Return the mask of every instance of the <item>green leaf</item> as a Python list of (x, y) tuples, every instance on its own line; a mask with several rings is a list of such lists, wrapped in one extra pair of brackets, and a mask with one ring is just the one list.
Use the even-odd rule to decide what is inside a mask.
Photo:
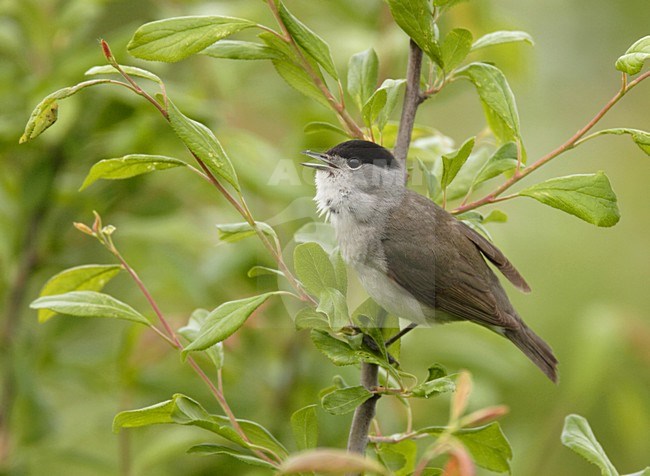
[(174, 424), (199, 427), (220, 435), (245, 447), (247, 443), (230, 428), (223, 427), (213, 419), (211, 415), (196, 401), (182, 394), (174, 394), (172, 399), (139, 409), (124, 411), (117, 414), (113, 421), (113, 430), (116, 434), (123, 428), (132, 428), (143, 427), (158, 424)]
[(140, 323), (146, 325), (150, 325), (149, 321), (137, 311), (128, 305), (116, 299), (109, 295), (94, 291), (84, 290), (79, 291), (73, 291), (62, 294), (44, 296), (37, 299), (30, 304), (30, 308), (35, 309), (47, 309), (56, 313), (69, 315), (79, 317), (87, 317), (120, 319)]
[(338, 76), (330, 51), (329, 47), (326, 42), (312, 31), (289, 12), (281, 1), (279, 3), (279, 14), (284, 24), (292, 37), (300, 47), (320, 65), (321, 65), (326, 72), (336, 80), (338, 80)]
[(258, 36), (269, 47), (281, 54), (281, 58), (272, 60), (272, 63), (277, 72), (285, 81), (289, 85), (304, 95), (315, 100), (322, 105), (329, 109), (330, 105), (323, 93), (314, 83), (312, 79), (300, 64), (298, 59), (288, 45), (274, 35), (268, 32), (263, 32)]
[(246, 41), (222, 40), (208, 47), (200, 52), (201, 54), (220, 59), (251, 60), (270, 60), (282, 57), (277, 51), (265, 45)]
[(73, 95), (82, 89), (93, 86), (110, 82), (112, 80), (106, 79), (96, 79), (83, 82), (71, 87), (67, 87), (56, 91), (45, 97), (35, 108), (31, 114), (25, 128), (24, 132), (19, 140), (20, 144), (27, 142), (37, 137), (48, 128), (55, 123), (58, 118), (58, 104), (57, 100), (66, 98)]
[(315, 222), (308, 222), (300, 228), (294, 233), (294, 239), (296, 243), (303, 243), (314, 242), (320, 245), (324, 249), (326, 253), (333, 253), (335, 249), (338, 245), (333, 227), (329, 223)]
[(190, 447), (187, 452), (188, 454), (211, 455), (227, 455), (247, 464), (260, 467), (274, 470), (277, 469), (274, 465), (262, 459), (247, 453), (244, 453), (235, 449), (221, 445), (209, 443), (205, 443)]
[(471, 154), (475, 141), (475, 137), (471, 137), (463, 143), (457, 151), (442, 156), (443, 166), (443, 172), (441, 180), (441, 187), (444, 189), (448, 187), (454, 179), (463, 165)]
[(411, 476), (415, 467), (417, 452), (417, 444), (412, 440), (404, 440), (397, 443), (383, 444), (378, 444), (377, 454), (379, 458), (388, 469), (396, 476)]
[(352, 365), (358, 363), (360, 359), (356, 352), (346, 343), (333, 337), (326, 332), (315, 329), (311, 331), (311, 338), (315, 346), (319, 350), (332, 361), (335, 365), (340, 366)]
[(279, 475), (283, 475), (311, 473), (324, 474), (376, 474), (384, 476), (388, 476), (389, 472), (381, 465), (375, 461), (362, 455), (348, 452), (344, 450), (325, 448), (319, 448), (292, 455), (281, 464)]
[(527, 33), (523, 31), (496, 31), (487, 34), (481, 37), (474, 42), (471, 47), (472, 52), (481, 48), (506, 43), (523, 41), (528, 43), (533, 46), (534, 46), (533, 38)]
[(337, 283), (337, 288), (344, 296), (347, 295), (347, 288), (348, 284), (347, 275), (347, 270), (346, 265), (339, 250), (335, 250), (330, 256), (330, 261), (331, 261), (335, 271), (335, 275)]
[(361, 385), (339, 389), (327, 394), (322, 398), (321, 403), (324, 410), (334, 415), (340, 415), (348, 413), (355, 410), (360, 405), (373, 396), (374, 395)]
[(650, 467), (646, 467), (644, 470), (626, 475), (624, 476), (650, 476)]
[(502, 211), (497, 209), (493, 209), (484, 217), (482, 222), (485, 223), (493, 222), (498, 223), (505, 223), (507, 220), (507, 214)]
[(621, 219), (617, 204), (617, 198), (611, 187), (609, 178), (601, 171), (595, 174), (583, 174), (554, 178), (532, 186), (520, 192), (519, 195), (531, 197), (542, 203), (574, 215), (581, 219), (598, 226), (607, 227), (615, 225)]
[(266, 275), (275, 275), (285, 277), (285, 275), (282, 271), (275, 269), (263, 266), (252, 266), (248, 271), (246, 275), (250, 278)]
[(99, 161), (90, 170), (79, 190), (83, 190), (96, 181), (100, 179), (105, 179), (112, 180), (129, 178), (135, 176), (152, 172), (156, 170), (161, 170), (188, 165), (181, 160), (169, 157), (156, 155), (136, 154), (131, 154), (120, 158), (107, 159)]
[(336, 288), (338, 284), (334, 268), (330, 260), (328, 255), (319, 244), (312, 242), (298, 244), (294, 251), (294, 267), (298, 278), (308, 292), (317, 297), (327, 288)]
[[(198, 309), (193, 312), (188, 321), (187, 325), (179, 329), (178, 332), (190, 342), (193, 342), (200, 334), (201, 327), (205, 324), (207, 318), (210, 314), (208, 310), (202, 309)], [(224, 358), (223, 343), (219, 342), (213, 346), (204, 350), (217, 369), (221, 369), (223, 366)]]
[[(176, 134), (188, 148), (193, 153), (201, 160), (215, 177), (222, 178), (231, 184), (236, 190), (240, 190), (240, 186), (234, 169), (230, 160), (212, 131), (202, 124), (189, 118), (180, 112), (176, 106), (168, 99), (168, 106), (169, 120), (172, 128)], [(160, 94), (157, 96), (160, 101)]]
[[(162, 86), (163, 82), (157, 75), (147, 70), (136, 67), (123, 65), (119, 65), (122, 70), (123, 71), (130, 76), (138, 77), (152, 81)], [(101, 66), (95, 66), (87, 70), (84, 75), (88, 76), (97, 75), (122, 75), (113, 65), (103, 65)]]
[(254, 22), (244, 19), (219, 16), (186, 16), (166, 19), (147, 23), (138, 28), (126, 48), (131, 55), (137, 58), (154, 61), (177, 62), (201, 51), (212, 44), (243, 29), (257, 26)]
[(456, 387), (454, 381), (449, 377), (444, 376), (439, 378), (430, 379), (418, 385), (411, 390), (411, 392), (415, 397), (427, 398), (438, 395), (442, 393), (453, 392)]
[(319, 121), (314, 121), (306, 124), (302, 131), (306, 134), (313, 134), (321, 132), (333, 132), (341, 135), (347, 137), (348, 135), (346, 131), (339, 127), (333, 124), (327, 122)]
[(450, 72), (460, 64), (466, 57), (470, 51), (472, 43), (472, 36), (471, 32), (465, 29), (458, 28), (450, 31), (441, 44), (441, 52), (443, 65), (446, 72)]
[(479, 427), (462, 429), (455, 432), (454, 436), (459, 439), (470, 452), (475, 463), (480, 466), (491, 471), (500, 472), (510, 472), (510, 461), (513, 457), (511, 446), (502, 431), (500, 426), (497, 422), (493, 422), (487, 425)]
[(488, 123), (497, 138), (502, 142), (507, 142), (520, 136), (519, 125), (519, 118), (516, 106), (515, 98), (503, 73), (497, 67), (483, 63), (472, 63), (457, 72), (457, 76), (468, 78), (475, 86), (483, 105)]
[(378, 58), (374, 49), (370, 48), (352, 56), (349, 61), (348, 68), (347, 88), (348, 92), (352, 97), (357, 107), (361, 110), (366, 102), (372, 95), (377, 85), (378, 77)]
[[(224, 224), (220, 224), (216, 225), (218, 232), (219, 239), (224, 242), (230, 243), (242, 240), (248, 237), (256, 235), (256, 232), (248, 222), (240, 222), (242, 223)], [(274, 238), (278, 238), (273, 228), (269, 225), (263, 222), (255, 222), (258, 228), (265, 234)]]
[[(100, 291), (105, 285), (109, 281), (123, 269), (121, 265), (85, 265), (67, 269), (57, 274), (48, 280), (39, 293), (39, 297), (63, 294), (72, 291)], [(38, 312), (38, 320), (42, 323), (53, 317), (57, 313), (47, 309), (40, 309)]]
[(435, 36), (432, 6), (430, 0), (387, 0), (393, 17), (398, 26), (426, 53), (429, 58), (441, 67), (443, 66), (439, 44), (435, 40)]
[(330, 326), (333, 330), (337, 331), (350, 324), (349, 314), (345, 296), (337, 289), (329, 287), (321, 292), (319, 296), (319, 303), (317, 309), (317, 311), (326, 315)]
[(613, 128), (596, 132), (593, 136), (605, 134), (613, 134), (618, 135), (629, 134), (634, 142), (648, 155), (650, 155), (650, 133), (645, 131), (635, 129), (625, 128)]
[(318, 421), (316, 415), (316, 411), (317, 405), (313, 404), (302, 408), (291, 415), (291, 426), (294, 439), (299, 450), (303, 450), (315, 448), (317, 446), (318, 434)]
[(562, 444), (592, 463), (599, 467), (603, 476), (618, 476), (618, 472), (612, 464), (601, 446), (594, 435), (588, 422), (584, 417), (575, 414), (571, 414), (566, 417), (561, 437)]
[[(252, 448), (253, 445), (273, 451), (277, 455), (281, 458), (285, 457), (288, 453), (287, 449), (276, 439), (270, 431), (260, 424), (253, 421), (241, 419), (236, 419), (239, 425), (250, 441), (250, 444), (245, 443), (245, 448)], [(210, 415), (213, 420), (223, 425), (230, 425), (230, 421), (227, 416), (219, 415)]]
[(200, 351), (207, 349), (224, 340), (238, 330), (246, 321), (250, 315), (274, 293), (266, 293), (256, 296), (234, 301), (227, 302), (222, 304), (214, 310), (205, 318), (205, 322), (201, 326), (199, 333), (193, 341), (183, 349), (182, 354), (185, 357), (189, 352)]
[(476, 176), (473, 181), (472, 186), (473, 187), (505, 172), (512, 170), (517, 167), (518, 157), (517, 145), (513, 142), (507, 142), (500, 147), (485, 163)]
[(399, 98), (399, 89), (406, 80), (400, 80), (386, 79), (382, 84), (372, 95), (364, 105), (362, 111), (364, 123), (370, 128), (374, 123), (381, 132), (384, 129), (388, 121), (390, 113), (393, 111)]
[(323, 314), (310, 307), (305, 307), (298, 311), (295, 317), (295, 325), (297, 330), (308, 329), (318, 329), (326, 331), (330, 329), (330, 326), (326, 316)]
[(618, 58), (615, 65), (617, 69), (627, 74), (634, 75), (640, 72), (643, 67), (645, 61), (650, 58), (650, 36), (646, 36), (636, 41), (629, 49), (628, 49), (624, 55)]

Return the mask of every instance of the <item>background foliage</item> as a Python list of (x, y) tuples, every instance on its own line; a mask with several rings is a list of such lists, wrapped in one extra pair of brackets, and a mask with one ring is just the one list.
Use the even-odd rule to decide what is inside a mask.
[[(95, 160), (132, 153), (184, 154), (180, 144), (142, 102), (117, 90), (90, 91), (67, 100), (58, 125), (39, 140), (19, 147), (16, 143), (33, 105), (51, 91), (77, 82), (87, 68), (103, 61), (95, 38), (106, 37), (118, 57), (126, 61), (125, 46), (133, 31), (145, 21), (191, 13), (232, 15), (271, 22), (261, 1), (200, 2), (6, 1), (1, 4), (0, 112), (0, 276), (2, 393), (10, 398), (12, 411), (0, 434), (0, 452), (12, 463), (0, 469), (8, 474), (39, 474), (44, 467), (54, 474), (115, 474), (130, 438), (136, 474), (175, 474), (254, 473), (228, 459), (183, 455), (185, 448), (206, 438), (197, 428), (154, 428), (112, 435), (109, 427), (115, 412), (167, 399), (176, 391), (207, 401), (205, 389), (155, 336), (118, 323), (60, 318), (41, 326), (27, 306), (47, 278), (62, 269), (85, 262), (111, 262), (107, 254), (72, 228), (72, 221), (86, 221), (94, 208), (119, 229), (120, 246), (178, 327), (187, 320), (186, 311), (270, 289), (271, 278), (248, 279), (245, 271), (267, 257), (258, 242), (250, 240), (231, 245), (220, 244), (213, 224), (239, 221), (223, 203), (215, 205), (213, 191), (188, 175), (174, 171), (118, 182), (99, 182), (78, 194), (86, 172)], [(590, 142), (544, 169), (537, 179), (606, 168), (619, 199), (622, 221), (612, 229), (597, 228), (523, 198), (502, 206), (510, 215), (509, 225), (494, 224), (489, 232), (531, 283), (534, 294), (511, 297), (523, 317), (552, 344), (561, 362), (561, 386), (551, 387), (508, 343), (471, 326), (459, 325), (418, 330), (405, 338), (404, 364), (423, 369), (436, 360), (451, 368), (470, 368), (476, 378), (472, 406), (506, 403), (512, 412), (501, 422), (514, 450), (513, 474), (582, 474), (593, 470), (558, 442), (565, 414), (575, 412), (586, 416), (616, 467), (626, 473), (648, 464), (650, 363), (648, 212), (644, 199), (648, 161), (626, 137)], [(488, 57), (505, 71), (517, 97), (529, 156), (536, 157), (562, 142), (616, 91), (618, 76), (612, 62), (634, 41), (646, 33), (648, 7), (644, 0), (579, 2), (471, 2), (452, 10), (450, 21), (479, 33), (512, 28), (527, 30), (537, 42), (535, 48), (522, 44), (494, 47)], [(300, 184), (287, 182), (278, 164), (299, 160), (298, 150), (323, 150), (341, 139), (335, 135), (302, 133), (306, 122), (329, 119), (329, 112), (285, 86), (269, 65), (194, 57), (179, 65), (146, 64), (164, 79), (171, 94), (186, 113), (211, 125), (232, 157), (257, 218), (270, 220), (286, 238), (313, 214), (311, 174), (306, 172)], [(332, 369), (320, 355), (309, 351), (309, 336), (294, 332), (283, 305), (270, 301), (243, 332), (226, 342), (225, 385), (236, 415), (262, 422), (285, 440), (289, 439), (289, 414), (310, 403), (336, 372), (353, 383), (357, 373), (352, 369)], [(290, 2), (293, 12), (325, 37), (341, 67), (352, 54), (373, 45), (380, 57), (380, 77), (403, 77), (405, 36), (393, 23), (383, 1)], [(483, 127), (480, 105), (468, 85), (455, 84), (420, 109), (417, 121), (436, 128), (459, 142)], [(602, 125), (643, 127), (649, 105), (647, 83), (613, 110)], [(344, 446), (349, 418), (319, 413), (322, 445)], [(442, 398), (415, 412), (443, 424), (448, 403)], [(109, 289), (136, 304), (141, 300), (124, 277), (111, 283)]]

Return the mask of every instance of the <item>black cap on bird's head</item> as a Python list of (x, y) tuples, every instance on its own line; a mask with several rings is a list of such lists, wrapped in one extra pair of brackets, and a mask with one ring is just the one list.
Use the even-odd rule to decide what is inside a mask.
[(385, 148), (373, 142), (362, 140), (349, 140), (333, 147), (324, 153), (317, 153), (309, 151), (303, 151), (304, 154), (324, 162), (323, 164), (317, 163), (304, 163), (301, 165), (323, 170), (335, 168), (340, 168), (343, 163), (353, 170), (359, 168), (365, 164), (369, 164), (384, 168), (398, 168), (399, 164), (391, 152)]

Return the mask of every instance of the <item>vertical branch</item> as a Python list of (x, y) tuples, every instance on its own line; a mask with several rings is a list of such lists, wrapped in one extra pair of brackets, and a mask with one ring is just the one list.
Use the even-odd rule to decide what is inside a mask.
[(412, 131), (414, 126), (416, 112), (418, 107), (423, 101), (420, 91), (420, 81), (423, 53), (419, 46), (411, 39), (407, 70), (407, 79), (403, 107), (398, 132), (396, 143), (393, 151), (396, 158), (401, 161), (405, 161), (406, 159), (411, 140)]
[[(407, 78), (405, 95), (396, 144), (394, 150), (394, 156), (404, 164), (406, 159), (411, 140), (412, 131), (414, 126), (417, 109), (424, 99), (420, 91), (420, 81), (423, 53), (417, 44), (411, 39), (407, 69)], [(378, 395), (374, 395), (355, 410), (350, 430), (347, 451), (357, 453), (364, 454), (368, 441), (368, 434), (375, 412)], [(363, 386), (371, 391), (378, 386), (378, 365), (362, 362), (360, 379)], [(404, 173), (406, 179), (406, 166), (404, 165)]]
[[(348, 452), (364, 454), (367, 446), (370, 426), (375, 414), (375, 408), (379, 395), (375, 394), (358, 407), (355, 410), (348, 440), (348, 444), (347, 448)], [(378, 385), (378, 365), (363, 362), (361, 365), (361, 383), (367, 390), (371, 391)]]

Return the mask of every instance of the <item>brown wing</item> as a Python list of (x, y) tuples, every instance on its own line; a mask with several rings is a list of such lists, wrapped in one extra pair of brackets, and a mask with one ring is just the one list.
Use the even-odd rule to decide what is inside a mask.
[(485, 257), (496, 266), (507, 279), (517, 288), (524, 292), (530, 292), (531, 290), (529, 286), (525, 280), (510, 261), (505, 257), (501, 251), (488, 240), (470, 227), (459, 221), (458, 224), (462, 233), (474, 243)]
[[(484, 260), (475, 242), (467, 238), (459, 221), (429, 200), (412, 191), (407, 191), (401, 206), (396, 208), (383, 233), (383, 245), (386, 256), (389, 276), (423, 303), (459, 318), (473, 321), (486, 326), (496, 326), (506, 328), (517, 328), (519, 320), (498, 280)], [(422, 239), (408, 239), (415, 236)], [(395, 213), (403, 213), (400, 218)]]

